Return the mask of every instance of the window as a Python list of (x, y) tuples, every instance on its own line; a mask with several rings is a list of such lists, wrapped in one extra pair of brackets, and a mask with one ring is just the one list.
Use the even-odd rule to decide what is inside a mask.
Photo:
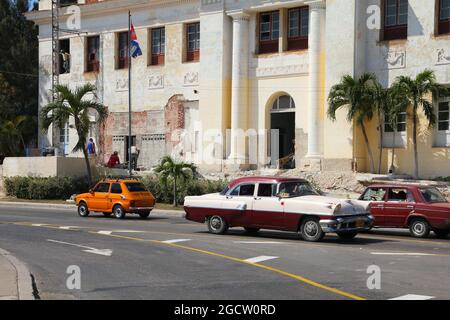
[(70, 73), (71, 60), (70, 49), (70, 39), (63, 39), (65, 40), (60, 40), (59, 45), (60, 52), (59, 67), (59, 73), (62, 74), (66, 74)]
[(414, 198), (408, 189), (402, 188), (392, 188), (389, 190), (388, 201), (389, 202), (415, 202)]
[(129, 192), (147, 192), (147, 190), (143, 184), (141, 183), (127, 183), (125, 184)]
[(59, 129), (60, 133), (60, 146), (65, 156), (69, 155), (70, 152), (69, 147), (69, 132), (70, 134), (69, 127), (69, 123), (67, 122), (64, 126)]
[(394, 131), (391, 125), (387, 116), (385, 116), (384, 124), (383, 147), (388, 148), (405, 148), (407, 141), (407, 116), (406, 112), (403, 112), (398, 115), (397, 120), (397, 126)]
[(438, 0), (439, 4), (438, 17), (438, 34), (449, 34), (450, 32), (450, 0)]
[(286, 110), (295, 109), (295, 103), (291, 96), (287, 95), (282, 95), (276, 99), (272, 107), (272, 111), (281, 111)]
[(440, 96), (437, 102), (437, 124), (435, 134), (436, 134), (435, 141), (435, 146), (440, 147), (450, 147), (450, 88), (447, 96)]
[(165, 62), (165, 28), (164, 27), (160, 28), (151, 29), (151, 65), (163, 65)]
[(275, 12), (263, 13), (260, 14), (259, 31), (259, 41), (260, 39), (259, 48), (259, 53), (263, 54), (266, 53), (275, 53), (279, 51), (279, 36), (280, 22), (279, 11), (273, 11)]
[(308, 48), (309, 19), (309, 7), (304, 7), (300, 8), (290, 9), (288, 12), (288, 50), (300, 50)]
[(96, 188), (95, 187), (94, 192), (99, 193), (108, 193), (109, 191), (110, 184), (108, 183), (102, 183), (98, 184)]
[(279, 189), (279, 193), (280, 197), (286, 198), (290, 198), (306, 196), (311, 195), (318, 195), (317, 191), (315, 191), (313, 187), (307, 182), (288, 182), (284, 183), (281, 183)]
[(425, 201), (429, 203), (446, 203), (448, 202), (444, 195), (437, 189), (435, 188), (421, 188), (419, 189)]
[(385, 0), (384, 13), (384, 31), (383, 40), (407, 39), (408, 13), (408, 0)]
[(186, 37), (187, 41), (187, 52), (186, 61), (190, 62), (191, 61), (199, 61), (200, 57), (200, 23), (198, 22), (196, 23), (192, 23), (187, 25), (186, 29), (187, 35)]
[(118, 49), (117, 56), (118, 57), (117, 64), (117, 69), (123, 69), (128, 68), (128, 46), (129, 42), (128, 37), (128, 31), (124, 32), (122, 32), (118, 33), (117, 38), (117, 44), (118, 42), (117, 51)]
[(360, 200), (367, 201), (377, 201), (379, 202), (384, 201), (386, 193), (386, 189), (384, 188), (369, 188), (360, 199)]
[(112, 183), (111, 189), (111, 193), (114, 194), (122, 194), (122, 189), (120, 184), (118, 183), (114, 183), (113, 185)]
[(258, 197), (272, 197), (276, 196), (276, 189), (277, 185), (275, 184), (259, 184), (258, 189)]
[(98, 72), (99, 70), (99, 56), (100, 40), (99, 36), (93, 36), (87, 38), (86, 60), (86, 72)]
[(230, 194), (232, 196), (254, 196), (255, 186), (255, 184), (242, 184), (235, 188)]

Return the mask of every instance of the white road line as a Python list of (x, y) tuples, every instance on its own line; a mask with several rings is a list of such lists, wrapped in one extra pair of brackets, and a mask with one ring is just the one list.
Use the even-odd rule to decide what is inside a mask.
[(257, 263), (265, 261), (279, 258), (280, 257), (268, 256), (260, 256), (256, 257), (244, 260), (245, 261), (251, 263)]
[(405, 300), (409, 301), (422, 300), (430, 300), (436, 298), (432, 296), (417, 295), (413, 294), (408, 294), (406, 295), (391, 299), (389, 300)]
[(172, 240), (162, 241), (162, 243), (171, 244), (173, 244), (183, 242), (192, 241), (192, 239), (174, 239)]
[(47, 225), (49, 224), (32, 224), (32, 226), (37, 227), (49, 226)]
[(371, 252), (372, 255), (379, 255), (396, 256), (435, 256), (435, 254), (419, 253), (409, 253), (403, 252), (405, 253), (386, 252)]
[(144, 231), (127, 230), (113, 230), (109, 231), (110, 230), (106, 231), (101, 231), (97, 232), (98, 234), (107, 235), (112, 235), (114, 233), (144, 233)]
[(234, 243), (239, 244), (282, 244), (282, 242), (270, 241), (234, 241)]
[(73, 226), (60, 226), (59, 229), (65, 230), (78, 229), (81, 227)]
[(113, 252), (112, 250), (108, 249), (98, 249), (86, 246), (65, 242), (54, 240), (48, 239), (47, 241), (60, 244), (72, 246), (84, 249), (87, 249), (85, 250), (81, 250), (84, 252), (91, 253), (104, 256), (111, 256)]

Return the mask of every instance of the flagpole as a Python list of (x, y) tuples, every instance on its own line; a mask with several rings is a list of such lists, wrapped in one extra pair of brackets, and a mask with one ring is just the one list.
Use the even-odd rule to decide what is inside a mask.
[(128, 150), (128, 158), (129, 156), (128, 166), (130, 179), (132, 176), (132, 155), (131, 151), (132, 143), (132, 131), (131, 127), (132, 123), (132, 102), (131, 97), (132, 99), (131, 90), (131, 36), (131, 13), (129, 10), (128, 23), (128, 82), (129, 104), (129, 125)]

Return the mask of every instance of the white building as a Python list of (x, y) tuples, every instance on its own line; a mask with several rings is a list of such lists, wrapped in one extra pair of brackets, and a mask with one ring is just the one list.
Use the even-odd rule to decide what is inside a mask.
[[(358, 127), (347, 121), (345, 111), (340, 112), (336, 123), (328, 119), (326, 98), (331, 87), (346, 74), (357, 76), (365, 72), (374, 72), (382, 83), (388, 87), (400, 75), (413, 76), (427, 68), (434, 70), (440, 83), (450, 86), (450, 0), (213, 0), (86, 0), (87, 4), (80, 4), (82, 34), (61, 34), (61, 48), (70, 52), (71, 60), (70, 72), (61, 74), (60, 82), (74, 86), (90, 81), (98, 87), (100, 100), (109, 108), (110, 116), (104, 127), (93, 133), (105, 159), (113, 150), (118, 150), (124, 159), (127, 142), (128, 75), (126, 66), (128, 11), (132, 13), (133, 22), (144, 56), (133, 60), (132, 79), (133, 132), (137, 146), (142, 150), (140, 165), (151, 168), (161, 156), (174, 150), (187, 159), (195, 159), (202, 164), (202, 169), (218, 171), (267, 165), (295, 152), (295, 166), (308, 170), (355, 170), (364, 171), (368, 169), (367, 152)], [(450, 176), (450, 149), (449, 112), (447, 98), (435, 102), (439, 125), (430, 131), (422, 118), (420, 138), (420, 169), (423, 176)], [(40, 105), (46, 105), (49, 96), (51, 65), (51, 23), (50, 0), (40, 0), (40, 10), (28, 15), (40, 26)], [(400, 173), (413, 173), (411, 116), (407, 114), (402, 119), (396, 141), (395, 163)], [(222, 143), (229, 129), (233, 137), (240, 129), (258, 131), (258, 136), (247, 139), (231, 139), (229, 143)], [(171, 138), (175, 129), (187, 129), (190, 144), (181, 144)], [(368, 124), (372, 148), (377, 152), (379, 143), (375, 120)], [(61, 130), (53, 134), (69, 145), (67, 152), (75, 142), (75, 137)], [(73, 10), (62, 9), (61, 23), (73, 23)], [(393, 135), (388, 129), (382, 145), (388, 150), (392, 147)], [(271, 157), (265, 164), (251, 161), (254, 153)], [(392, 153), (387, 150), (382, 158), (384, 171), (388, 170)], [(270, 141), (279, 141), (279, 155), (271, 151)], [(262, 130), (279, 129), (279, 137), (271, 136)], [(42, 136), (41, 147), (51, 144), (51, 138)]]

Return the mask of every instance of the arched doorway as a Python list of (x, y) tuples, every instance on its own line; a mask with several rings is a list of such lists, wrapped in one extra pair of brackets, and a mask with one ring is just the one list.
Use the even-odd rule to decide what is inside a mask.
[[(295, 103), (291, 96), (286, 94), (282, 94), (275, 99), (270, 110), (271, 147), (271, 165), (279, 167), (281, 169), (291, 169), (295, 168)], [(274, 148), (274, 143), (278, 142), (278, 146)]]

